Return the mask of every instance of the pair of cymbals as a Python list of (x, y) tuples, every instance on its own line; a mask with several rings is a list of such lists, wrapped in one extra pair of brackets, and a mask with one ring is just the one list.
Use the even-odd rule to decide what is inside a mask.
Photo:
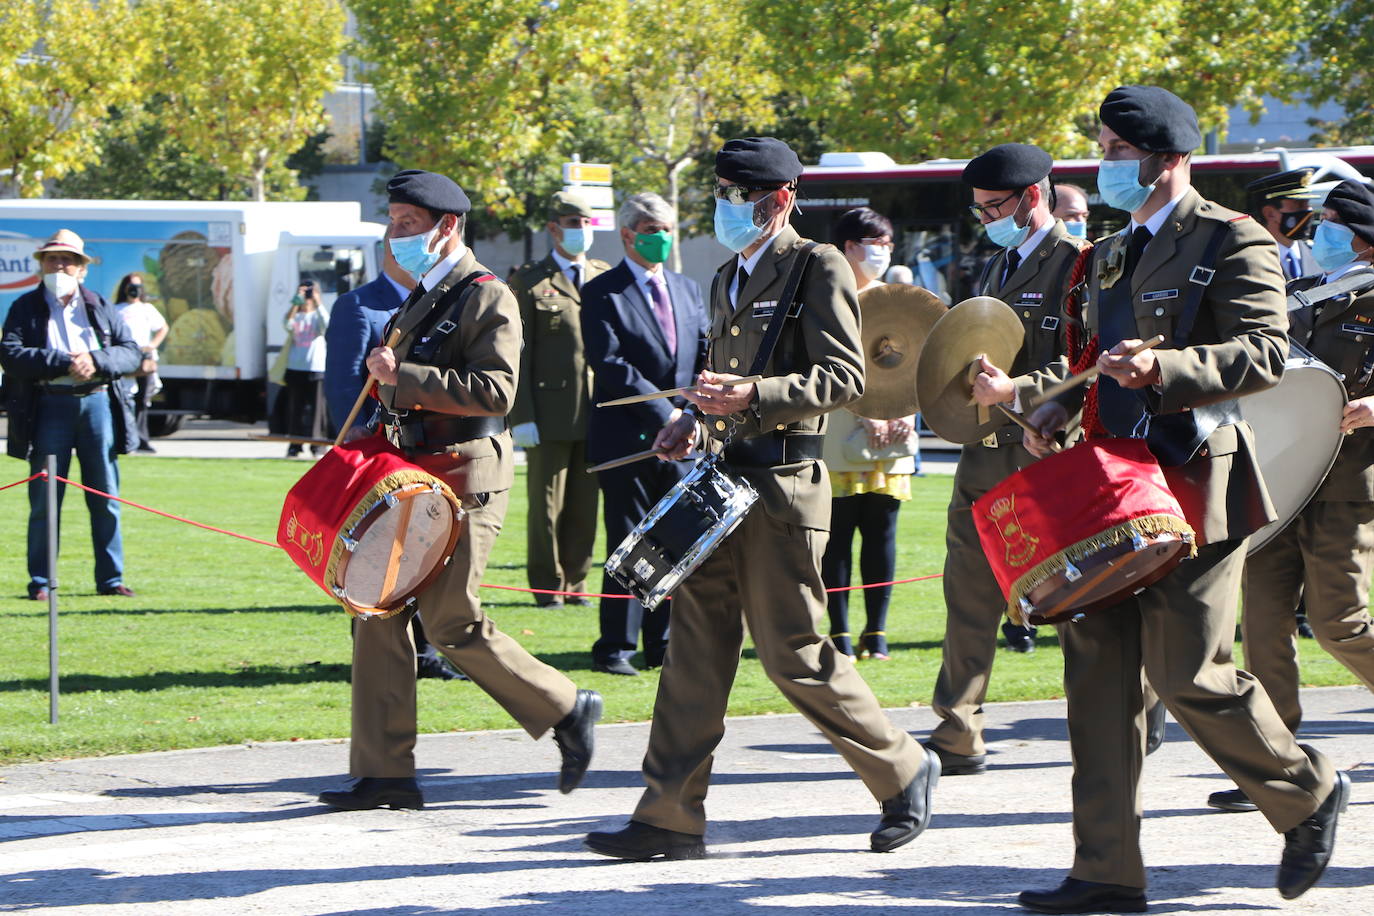
[(967, 299), (950, 308), (927, 334), (919, 362), (916, 387), (923, 422), (941, 438), (960, 445), (977, 442), (1008, 422), (1005, 414), (979, 407), (973, 399), (972, 387), (978, 371), (975, 367), (980, 355), (1008, 374), (1024, 342), (1024, 327), (1014, 311), (1002, 301), (992, 297), (983, 296)]
[(948, 309), (936, 295), (925, 289), (907, 284), (887, 284), (868, 289), (859, 295), (861, 311), (861, 341), (865, 362), (865, 383), (863, 396), (846, 408), (862, 418), (887, 420), (908, 416), (919, 410), (917, 391), (918, 366), (927, 336)]

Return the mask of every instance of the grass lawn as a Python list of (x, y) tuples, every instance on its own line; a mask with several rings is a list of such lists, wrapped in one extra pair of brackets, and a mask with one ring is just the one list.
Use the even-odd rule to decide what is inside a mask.
[[(63, 511), (65, 546), (60, 562), (61, 721), (48, 725), (47, 607), (25, 600), (25, 489), (0, 492), (0, 539), (11, 545), (0, 573), (0, 763), (258, 741), (348, 736), (350, 647), (347, 618), (280, 551), (190, 527), (128, 507), (123, 509), (127, 581), (139, 594), (132, 600), (94, 594), (88, 520), (80, 492), (68, 492)], [(124, 497), (176, 514), (272, 541), (283, 495), (306, 467), (291, 461), (180, 459), (128, 456), (120, 459)], [(644, 720), (650, 715), (658, 677), (652, 671), (633, 679), (590, 672), (590, 647), (597, 634), (596, 608), (539, 609), (523, 594), (487, 589), (485, 603), (494, 619), (536, 655), (605, 695), (607, 721)], [(937, 579), (895, 588), (888, 626), (893, 661), (862, 663), (861, 670), (885, 706), (928, 704), (939, 667), (943, 620), (941, 582)], [(913, 500), (901, 509), (897, 568), (899, 578), (940, 572), (943, 557), (944, 511), (952, 485), (948, 476), (915, 479)], [(424, 681), (419, 683), (420, 730), (430, 732), (514, 727), (504, 712), (473, 685)], [(1061, 694), (1061, 658), (1053, 629), (1042, 628), (1038, 651), (1029, 657), (1000, 650), (989, 700), (1047, 699)], [(505, 528), (491, 559), (487, 582), (524, 586), (524, 480), (518, 476)], [(747, 648), (729, 709), (733, 715), (791, 711)], [(1355, 684), (1354, 678), (1310, 641), (1302, 641), (1303, 677), (1310, 684)], [(22, 463), (9, 460), (0, 485), (25, 475)], [(857, 629), (862, 623), (862, 598), (853, 595), (851, 617)]]

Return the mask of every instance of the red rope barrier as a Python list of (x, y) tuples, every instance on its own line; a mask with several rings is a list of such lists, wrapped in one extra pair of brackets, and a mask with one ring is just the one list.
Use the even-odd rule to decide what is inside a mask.
[[(203, 523), (169, 513), (120, 497), (104, 492), (58, 475), (54, 478), (62, 483), (76, 487), (86, 492), (112, 499), (123, 504), (166, 518), (188, 524), (206, 530), (281, 550), (278, 544)], [(632, 595), (551, 590), (483, 583), (478, 587), (527, 593), (574, 597), (601, 598), (630, 598)], [(871, 589), (942, 578), (942, 573), (876, 583), (856, 585), (826, 589), (827, 593)], [(46, 479), (47, 471), (41, 471), (25, 479), (1, 486), (0, 491), (28, 483), (36, 479)]]

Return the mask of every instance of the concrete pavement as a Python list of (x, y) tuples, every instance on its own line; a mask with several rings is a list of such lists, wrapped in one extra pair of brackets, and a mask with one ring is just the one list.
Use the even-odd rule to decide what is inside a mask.
[[(135, 914), (375, 914), (416, 916), (538, 906), (556, 914), (808, 913), (837, 916), (893, 910), (935, 914), (1020, 913), (1014, 902), (1019, 889), (1056, 885), (1071, 861), (1068, 758), (1062, 701), (989, 705), (987, 719), (993, 755), (988, 775), (941, 780), (932, 827), (914, 843), (887, 856), (866, 851), (878, 807), (828, 744), (798, 715), (732, 719), (717, 759), (710, 799), (709, 859), (685, 862), (621, 863), (582, 850), (582, 835), (622, 824), (638, 797), (647, 724), (603, 725), (593, 769), (583, 787), (567, 797), (553, 789), (557, 752), (550, 740), (533, 743), (518, 730), (422, 736), (417, 751), (427, 803), (425, 811), (332, 812), (313, 801), (316, 792), (341, 784), (348, 753), (343, 740), (255, 745), (15, 766), (0, 772), (0, 912)], [(1230, 784), (1171, 720), (1165, 745), (1145, 766), (1143, 840), (1150, 869), (1151, 912), (1362, 914), (1374, 910), (1374, 753), (1374, 702), (1362, 687), (1305, 690), (1305, 738), (1353, 774), (1353, 804), (1341, 820), (1335, 858), (1322, 884), (1297, 901), (1284, 902), (1272, 887), (1282, 842), (1259, 814), (1224, 814), (1205, 808), (1206, 794)], [(893, 718), (920, 738), (936, 721), (928, 708), (894, 710)]]

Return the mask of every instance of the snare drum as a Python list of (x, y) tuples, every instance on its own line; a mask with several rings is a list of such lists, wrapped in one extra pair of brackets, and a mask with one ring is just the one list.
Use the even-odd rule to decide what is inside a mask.
[(441, 480), (411, 463), (402, 453), (379, 436), (331, 449), (287, 493), (276, 539), (301, 569), (353, 617), (391, 617), (433, 582), (448, 561), (461, 535), (465, 514), (454, 492)]
[(1112, 605), (1161, 579), (1195, 551), (1193, 531), (1148, 446), (1142, 439), (1095, 439), (1043, 459), (1008, 477), (973, 503), (972, 509), (983, 550), (1008, 602), (1008, 617), (1020, 625), (1062, 622)]
[(1344, 438), (1339, 429), (1348, 395), (1339, 375), (1319, 359), (1294, 342), (1279, 385), (1240, 399), (1241, 413), (1254, 430), (1257, 456), (1261, 473), (1278, 518), (1251, 535), (1247, 552), (1254, 553), (1276, 536), (1305, 508), (1332, 468)]
[(606, 571), (640, 600), (646, 609), (653, 610), (695, 570), (740, 523), (758, 498), (757, 492), (747, 481), (733, 477), (717, 466), (717, 456), (703, 457), (652, 509), (649, 513), (612, 553), (605, 564)]

